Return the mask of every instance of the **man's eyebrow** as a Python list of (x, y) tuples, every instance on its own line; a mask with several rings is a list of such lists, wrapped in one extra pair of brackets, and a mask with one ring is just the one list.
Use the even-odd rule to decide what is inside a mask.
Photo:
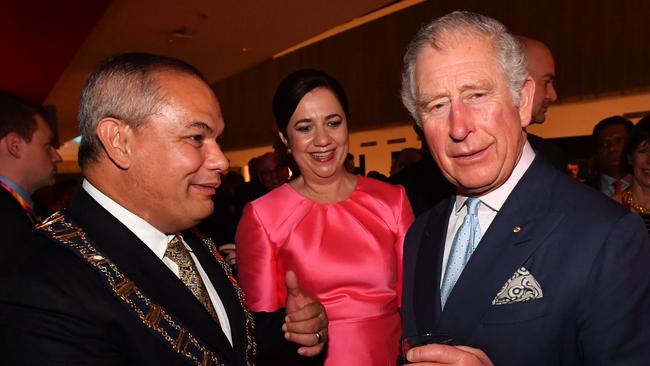
[(448, 97), (448, 93), (444, 92), (438, 92), (440, 93), (425, 94), (421, 95), (419, 99), (418, 97), (417, 104), (421, 106), (425, 106), (431, 102), (440, 98), (447, 97)]
[(207, 123), (200, 121), (195, 121), (191, 123), (190, 123), (188, 127), (189, 128), (197, 128), (205, 131), (209, 133), (214, 133), (214, 129), (207, 124)]
[(60, 145), (59, 141), (57, 137), (53, 135), (46, 143), (46, 144), (50, 144), (52, 146), (59, 149)]
[(459, 89), (462, 92), (469, 90), (484, 89), (490, 89), (493, 87), (493, 83), (492, 83), (488, 81), (484, 80), (482, 81), (475, 81), (466, 83), (461, 85)]

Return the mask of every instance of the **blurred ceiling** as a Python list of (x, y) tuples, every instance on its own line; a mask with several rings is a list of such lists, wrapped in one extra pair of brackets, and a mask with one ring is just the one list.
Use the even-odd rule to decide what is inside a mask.
[(138, 51), (156, 53), (178, 57), (198, 67), (211, 82), (216, 82), (270, 58), (274, 55), (325, 31), (396, 2), (389, 0), (288, 0), (266, 1), (244, 0), (232, 1), (196, 0), (175, 1), (165, 0), (58, 0), (27, 0), (23, 1), (3, 1), (0, 7), (0, 49), (0, 90), (12, 93), (56, 107), (60, 139), (64, 141), (77, 135), (76, 115), (80, 90), (87, 76), (99, 61), (117, 52)]

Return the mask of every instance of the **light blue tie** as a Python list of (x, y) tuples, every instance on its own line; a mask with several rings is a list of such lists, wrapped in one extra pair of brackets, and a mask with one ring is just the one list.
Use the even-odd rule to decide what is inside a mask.
[(460, 275), (464, 267), (481, 239), (481, 233), (478, 216), (477, 217), (478, 206), (480, 199), (476, 197), (469, 197), (466, 201), (467, 213), (461, 225), (455, 235), (448, 260), (444, 278), (442, 282), (440, 294), (442, 307), (444, 307), (448, 297)]

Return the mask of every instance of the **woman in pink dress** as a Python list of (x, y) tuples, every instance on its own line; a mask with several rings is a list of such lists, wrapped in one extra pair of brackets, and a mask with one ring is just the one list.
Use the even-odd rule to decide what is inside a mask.
[[(325, 306), (329, 319), (329, 338), (324, 366), (377, 365), (395, 365), (399, 353), (402, 268), (402, 248), (404, 236), (413, 220), (413, 214), (403, 188), (347, 172), (344, 163), (348, 150), (347, 102), (344, 91), (336, 79), (316, 70), (300, 70), (290, 75), (280, 84), (272, 103), (280, 135), (300, 170), (300, 176), (246, 206), (236, 234), (239, 278), (252, 312), (273, 312), (283, 307), (286, 297), (284, 275), (287, 270), (295, 271), (304, 292), (316, 298)], [(321, 338), (315, 334), (314, 343)]]

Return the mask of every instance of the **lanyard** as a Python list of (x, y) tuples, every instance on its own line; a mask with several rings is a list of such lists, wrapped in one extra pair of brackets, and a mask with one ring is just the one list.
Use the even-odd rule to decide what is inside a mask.
[(17, 201), (21, 206), (32, 222), (33, 223), (37, 222), (36, 215), (33, 209), (27, 201), (17, 192), (0, 179), (0, 185), (10, 193)]

